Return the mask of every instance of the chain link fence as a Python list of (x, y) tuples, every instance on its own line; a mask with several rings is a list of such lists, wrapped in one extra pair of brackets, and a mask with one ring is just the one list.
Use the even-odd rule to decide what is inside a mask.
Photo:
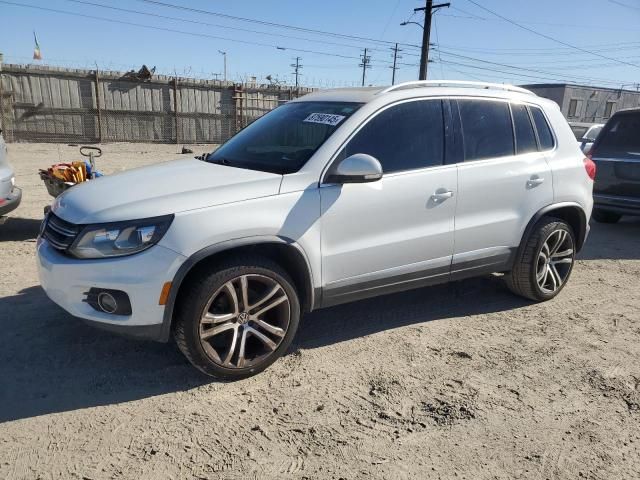
[(260, 116), (285, 102), (310, 92), (313, 89), (286, 87), (251, 83), (239, 84), (214, 80), (198, 80), (158, 75), (144, 81), (128, 73), (107, 71), (63, 69), (54, 67), (38, 67), (7, 64), (0, 70), (0, 126), (7, 142), (103, 143), (112, 142), (136, 142), (190, 144), (206, 143), (211, 144), (221, 143)]

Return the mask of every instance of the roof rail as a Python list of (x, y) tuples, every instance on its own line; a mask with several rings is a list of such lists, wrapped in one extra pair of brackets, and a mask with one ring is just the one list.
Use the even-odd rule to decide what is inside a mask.
[(381, 94), (404, 89), (426, 87), (457, 87), (472, 88), (493, 89), (517, 92), (533, 95), (536, 93), (521, 87), (505, 84), (471, 81), (447, 80), (421, 80), (419, 81), (411, 81), (402, 83), (388, 87), (379, 92)]

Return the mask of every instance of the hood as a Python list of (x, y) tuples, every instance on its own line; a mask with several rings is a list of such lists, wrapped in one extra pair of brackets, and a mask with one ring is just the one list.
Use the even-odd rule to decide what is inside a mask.
[(185, 160), (178, 160), (136, 169), (102, 177), (78, 185), (68, 190), (54, 201), (52, 208), (53, 212), (66, 221), (77, 224), (99, 223), (152, 217), (278, 194), (282, 176), (277, 174), (237, 168), (208, 163), (193, 158)]

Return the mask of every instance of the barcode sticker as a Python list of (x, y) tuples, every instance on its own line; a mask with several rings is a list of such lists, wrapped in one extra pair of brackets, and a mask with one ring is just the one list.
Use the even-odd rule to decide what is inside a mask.
[(334, 114), (316, 113), (312, 113), (302, 121), (304, 122), (324, 124), (332, 126), (335, 126), (341, 122), (345, 117), (345, 116)]

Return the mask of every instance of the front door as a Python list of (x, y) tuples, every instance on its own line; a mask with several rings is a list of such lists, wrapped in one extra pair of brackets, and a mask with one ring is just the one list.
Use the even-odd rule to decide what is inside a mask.
[(444, 164), (445, 136), (442, 101), (436, 99), (407, 101), (393, 105), (376, 114), (349, 140), (338, 159), (357, 153), (365, 153), (373, 156), (381, 162), (384, 174), (382, 179), (374, 183), (340, 185), (326, 184), (321, 186), (321, 240), (322, 256), (323, 304), (328, 305), (396, 290), (400, 290), (448, 279), (453, 249), (454, 216), (457, 197), (457, 166)]

